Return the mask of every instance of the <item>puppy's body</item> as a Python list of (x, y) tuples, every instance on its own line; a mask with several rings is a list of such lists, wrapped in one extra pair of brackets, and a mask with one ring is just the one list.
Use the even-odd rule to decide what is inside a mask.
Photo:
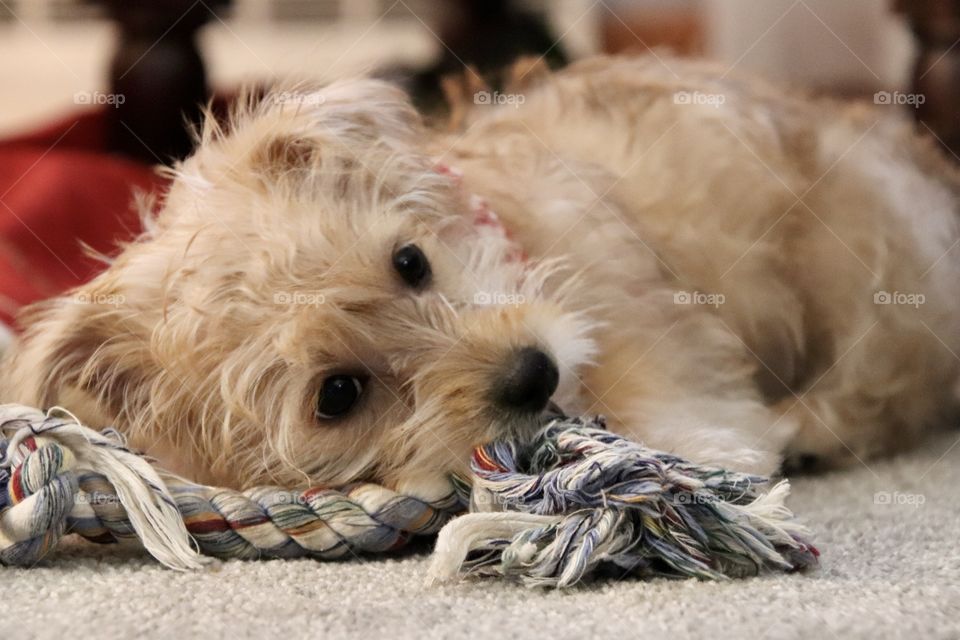
[[(530, 431), (552, 386), (538, 381), (559, 370), (555, 401), (569, 412), (603, 412), (614, 429), (697, 461), (762, 472), (775, 471), (783, 453), (833, 464), (895, 450), (938, 422), (952, 403), (960, 349), (956, 204), (959, 184), (951, 168), (890, 114), (792, 98), (692, 63), (599, 59), (582, 63), (523, 88), (523, 104), (475, 107), (460, 132), (428, 134), (400, 93), (375, 81), (340, 82), (296, 101), (269, 99), (242, 112), (226, 133), (209, 123), (197, 154), (175, 170), (175, 182), (154, 225), (87, 288), (81, 305), (75, 294), (37, 306), (11, 363), (4, 398), (27, 403), (89, 405), (143, 446), (197, 479), (230, 484), (344, 482), (364, 475), (395, 485), (422, 482), (464, 467), (471, 446), (491, 438)], [(430, 266), (411, 272), (409, 247)], [(351, 389), (363, 391), (339, 414)]]

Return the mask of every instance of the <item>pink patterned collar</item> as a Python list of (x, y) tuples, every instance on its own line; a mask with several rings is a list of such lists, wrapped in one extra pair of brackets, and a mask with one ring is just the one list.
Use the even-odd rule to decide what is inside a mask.
[[(475, 193), (470, 193), (467, 199), (473, 218), (473, 224), (482, 233), (489, 233), (509, 242), (512, 248), (505, 259), (509, 262), (519, 261), (526, 262), (529, 258), (526, 252), (516, 240), (490, 205), (487, 199)], [(461, 170), (441, 162), (435, 162), (434, 171), (439, 174), (449, 177), (457, 187), (463, 189), (463, 174)]]

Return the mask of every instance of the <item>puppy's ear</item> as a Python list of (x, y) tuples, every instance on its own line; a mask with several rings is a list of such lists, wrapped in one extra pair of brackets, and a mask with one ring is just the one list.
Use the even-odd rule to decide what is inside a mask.
[(215, 184), (222, 179), (249, 185), (251, 176), (261, 176), (264, 186), (271, 187), (282, 178), (287, 184), (301, 182), (304, 178), (333, 173), (352, 173), (361, 168), (374, 173), (387, 159), (414, 150), (422, 141), (422, 120), (403, 91), (391, 84), (379, 80), (363, 79), (336, 82), (321, 88), (299, 85), (274, 88), (265, 94), (242, 98), (225, 126), (212, 119), (204, 126), (196, 155), (182, 164), (174, 173), (190, 185)]
[(468, 114), (477, 100), (477, 94), (481, 92), (489, 92), (490, 88), (479, 73), (472, 65), (468, 65), (462, 73), (447, 74), (441, 78), (441, 86), (449, 111), (447, 127), (450, 132), (455, 132), (464, 130)]
[(552, 75), (549, 67), (543, 57), (534, 57), (527, 56), (517, 59), (509, 69), (505, 86), (507, 91), (511, 93), (520, 93), (528, 91), (545, 82)]
[(398, 87), (385, 81), (369, 79), (337, 81), (316, 91), (305, 94), (306, 110), (297, 103), (296, 94), (293, 103), (281, 104), (281, 112), (286, 115), (297, 113), (305, 116), (314, 133), (322, 138), (330, 135), (360, 143), (381, 142), (388, 145), (406, 145), (416, 141), (421, 132), (422, 121), (405, 92)]
[[(29, 328), (3, 362), (4, 378), (2, 386), (5, 401), (14, 401), (45, 408), (61, 404), (89, 419), (91, 405), (96, 407), (95, 415), (116, 418), (120, 413), (134, 410), (148, 362), (148, 342), (141, 333), (143, 327), (126, 318), (131, 315), (122, 308), (123, 300), (115, 294), (74, 291), (64, 296), (37, 304), (26, 310), (19, 320)], [(81, 408), (75, 404), (81, 396), (86, 399)]]

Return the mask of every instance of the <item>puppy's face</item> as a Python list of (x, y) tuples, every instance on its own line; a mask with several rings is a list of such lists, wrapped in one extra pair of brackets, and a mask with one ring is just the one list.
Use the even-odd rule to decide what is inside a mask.
[(498, 228), (475, 224), (479, 206), (422, 150), (424, 131), (402, 94), (384, 84), (364, 81), (334, 85), (317, 92), (287, 92), (270, 96), (234, 119), (227, 134), (209, 124), (197, 154), (171, 173), (174, 180), (163, 209), (144, 238), (128, 246), (110, 268), (82, 292), (84, 305), (67, 298), (44, 305), (24, 344), (43, 353), (46, 365), (39, 402), (47, 403), (66, 385), (84, 390), (139, 446), (160, 449), (189, 461), (191, 476), (234, 485), (340, 483), (365, 478), (402, 486), (465, 470), (472, 447), (495, 438), (521, 435), (533, 429), (556, 389), (571, 390), (574, 369), (590, 357), (585, 318), (564, 308), (559, 266), (518, 259), (518, 250)]

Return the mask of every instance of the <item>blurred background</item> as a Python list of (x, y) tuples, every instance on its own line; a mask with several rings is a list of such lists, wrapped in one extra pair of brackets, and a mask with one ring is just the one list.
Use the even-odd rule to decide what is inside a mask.
[[(917, 46), (904, 16), (887, 0), (519, 0), (515, 2), (442, 0), (202, 0), (1, 0), (0, 9), (0, 133), (14, 132), (68, 110), (77, 91), (109, 91), (108, 69), (120, 43), (122, 24), (129, 35), (136, 30), (154, 40), (194, 34), (212, 87), (226, 90), (243, 80), (290, 73), (332, 77), (346, 73), (402, 65), (426, 67), (447, 55), (446, 44), (466, 62), (484, 66), (479, 58), (504, 58), (516, 48), (543, 54), (544, 45), (571, 59), (598, 52), (643, 51), (661, 46), (688, 55), (705, 55), (746, 72), (760, 73), (779, 80), (846, 93), (907, 85)], [(505, 28), (500, 33), (490, 31), (490, 26)], [(914, 5), (939, 4), (915, 0)], [(544, 32), (533, 33), (538, 22)]]
[(950, 154), (960, 151), (960, 0), (420, 0), (0, 0), (0, 320), (11, 317), (18, 306), (85, 280), (97, 268), (79, 255), (78, 240), (108, 251), (117, 237), (134, 235), (140, 224), (129, 206), (131, 185), (146, 191), (163, 187), (149, 166), (185, 155), (191, 146), (183, 120), (197, 118), (197, 104), (216, 96), (224, 104), (243, 81), (265, 84), (283, 75), (327, 79), (360, 72), (375, 73), (404, 84), (425, 112), (443, 114), (440, 78), (472, 65), (495, 84), (498, 70), (520, 55), (541, 57), (554, 67), (594, 53), (646, 53), (709, 57), (736, 72), (759, 74), (780, 83), (842, 97), (877, 101), (876, 95), (921, 95), (922, 103), (889, 104), (911, 114)]

